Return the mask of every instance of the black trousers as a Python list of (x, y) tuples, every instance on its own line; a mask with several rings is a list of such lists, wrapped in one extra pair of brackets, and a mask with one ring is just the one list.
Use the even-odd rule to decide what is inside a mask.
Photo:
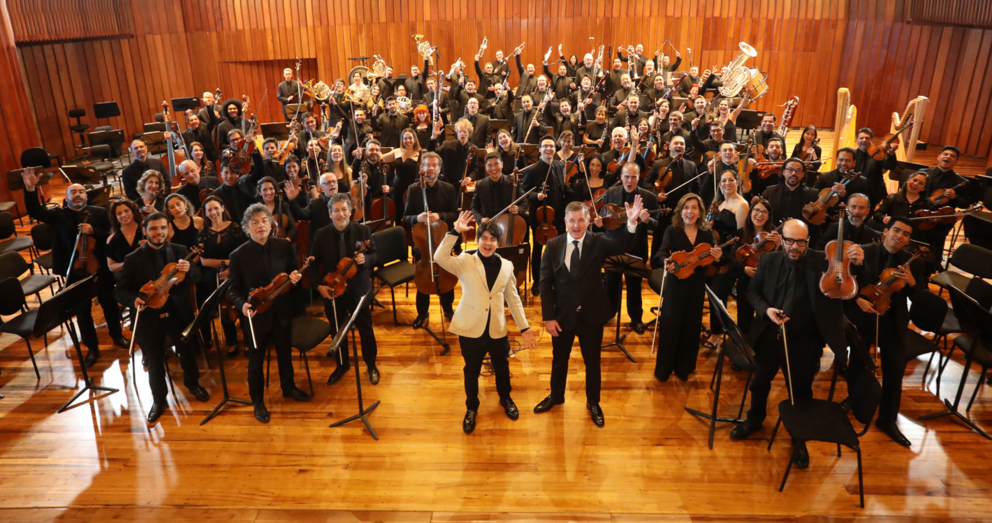
[[(895, 324), (894, 314), (890, 313), (879, 318), (879, 356), (883, 378), (882, 383), (882, 393), (878, 411), (878, 420), (884, 422), (896, 422), (901, 402), (902, 384), (907, 364), (904, 347), (899, 336), (899, 327)], [(869, 316), (858, 327), (866, 342), (873, 344), (875, 340), (875, 316)], [(851, 357), (847, 379), (850, 384), (856, 379), (860, 372), (870, 372), (864, 366), (859, 358)]]
[(750, 327), (754, 319), (756, 312), (747, 299), (747, 291), (751, 282), (751, 278), (742, 271), (736, 283), (737, 293), (737, 323), (742, 333), (746, 336), (750, 331)]
[(654, 373), (657, 378), (664, 381), (670, 377), (673, 371), (682, 379), (688, 379), (689, 375), (695, 371), (700, 342), (700, 329), (702, 322), (705, 278), (699, 274), (695, 274), (687, 279), (683, 280), (673, 277), (667, 278), (662, 309), (659, 314), (659, 343)]
[(480, 403), (478, 398), (479, 388), (479, 378), (484, 359), (487, 353), (490, 357), (495, 377), (497, 392), (501, 400), (508, 399), (512, 389), (508, 362), (509, 344), (507, 336), (496, 339), (490, 337), (488, 324), (485, 331), (479, 338), (471, 338), (459, 336), (460, 347), (465, 364), (463, 369), (466, 398), (466, 406), (468, 410), (478, 410)]
[(544, 246), (535, 241), (532, 241), (531, 271), (532, 280), (535, 286), (539, 288), (541, 263), (541, 259)]
[[(369, 307), (365, 306), (358, 312), (354, 326), (361, 340), (362, 352), (362, 357), (368, 369), (376, 369), (377, 344), (373, 328), (372, 316)], [(333, 330), (333, 335), (337, 335), (337, 329), (344, 326), (349, 318), (349, 314), (355, 309), (356, 301), (346, 293), (336, 299), (337, 317), (336, 322), (334, 317), (335, 305), (331, 300), (323, 299), (325, 314)], [(350, 366), (349, 343), (343, 342), (337, 358), (337, 367), (346, 367)]]
[[(787, 375), (784, 347), (776, 329), (768, 328), (761, 336), (755, 345), (756, 370), (749, 389), (752, 393), (751, 407), (747, 415), (747, 419), (765, 420), (767, 401), (771, 388), (771, 384), (781, 367), (783, 375)], [(819, 369), (819, 361), (822, 354), (822, 343), (811, 337), (793, 335), (788, 338), (789, 348), (789, 366), (792, 371), (792, 391), (797, 399), (813, 398), (812, 388), (813, 380)], [(788, 391), (788, 381), (785, 387)]]
[(616, 311), (620, 309), (621, 280), (625, 280), (627, 293), (626, 300), (628, 313), (633, 323), (640, 322), (643, 314), (642, 294), (641, 289), (643, 278), (636, 276), (625, 275), (617, 272), (609, 271), (605, 271), (605, 282), (608, 296), (613, 307)]
[(265, 349), (270, 343), (274, 343), (282, 392), (288, 392), (295, 388), (294, 373), (291, 354), (291, 334), (289, 326), (281, 324), (277, 319), (268, 327), (260, 328), (256, 325), (254, 332), (258, 346), (260, 350), (251, 344), (251, 333), (248, 333), (246, 345), (252, 347), (249, 355), (248, 374), (249, 390), (251, 401), (256, 404), (264, 401), (264, 366), (266, 353)]
[(601, 348), (603, 337), (603, 324), (592, 325), (580, 315), (574, 329), (562, 330), (557, 337), (552, 337), (553, 355), (551, 378), (551, 397), (558, 402), (564, 401), (567, 378), (568, 365), (575, 338), (578, 337), (582, 356), (586, 367), (586, 396), (588, 405), (598, 405), (600, 401), (601, 383)]
[(164, 404), (167, 400), (168, 388), (164, 364), (166, 345), (166, 335), (176, 348), (184, 375), (183, 381), (186, 387), (190, 388), (198, 386), (199, 373), (192, 346), (182, 343), (182, 332), (187, 325), (177, 319), (174, 312), (163, 318), (158, 316), (159, 312), (152, 309), (145, 309), (139, 318), (138, 330), (141, 334), (140, 339), (144, 358), (148, 364), (149, 384), (155, 402)]
[[(97, 284), (98, 290), (97, 299), (103, 311), (108, 330), (112, 337), (122, 337), (121, 317), (120, 308), (113, 295), (115, 283), (113, 274), (106, 269), (101, 268), (97, 275), (98, 280)], [(90, 349), (98, 349), (98, 339), (92, 313), (92, 306), (81, 308), (76, 317), (82, 343)], [(85, 278), (86, 274), (73, 272), (68, 279), (66, 287)]]
[[(418, 290), (416, 294), (416, 307), (418, 316), (426, 316), (429, 312), (431, 295), (423, 293)], [(453, 313), (454, 289), (448, 292), (439, 294), (439, 299), (442, 310), (449, 315)]]

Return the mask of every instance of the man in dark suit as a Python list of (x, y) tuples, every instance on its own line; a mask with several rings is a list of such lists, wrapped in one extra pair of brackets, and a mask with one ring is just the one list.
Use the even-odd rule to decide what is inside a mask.
[(529, 94), (525, 94), (521, 96), (522, 110), (516, 114), (512, 130), (512, 134), (516, 143), (534, 143), (547, 132), (548, 128), (543, 121), (543, 116), (533, 104), (533, 95)]
[[(873, 143), (873, 133), (870, 128), (865, 127), (858, 130), (856, 137), (857, 148), (851, 151), (853, 159), (852, 168), (856, 171), (862, 173), (868, 187), (864, 190), (858, 190), (869, 195), (873, 207), (886, 197), (887, 192), (883, 172), (895, 169), (898, 161), (895, 153), (898, 148), (898, 141), (892, 142), (888, 150), (884, 151), (886, 157), (880, 161), (875, 159), (866, 152)], [(935, 190), (929, 183), (927, 189)]]
[[(766, 412), (766, 405), (772, 382), (779, 369), (787, 369), (783, 335), (787, 338), (789, 370), (784, 370), (794, 400), (812, 398), (813, 378), (818, 371), (822, 348), (826, 343), (836, 354), (846, 350), (843, 301), (828, 298), (818, 289), (818, 281), (828, 265), (823, 252), (808, 249), (809, 233), (806, 223), (793, 219), (784, 224), (782, 232), (783, 250), (769, 253), (762, 257), (754, 277), (747, 291), (747, 299), (758, 315), (751, 325), (750, 340), (755, 352), (756, 370), (750, 387), (752, 402), (746, 420), (731, 431), (731, 439), (743, 440), (761, 428)], [(794, 443), (794, 460), (799, 469), (808, 467), (809, 457), (805, 444)], [(856, 265), (862, 265), (864, 253), (860, 246), (851, 245), (844, 253)]]
[(466, 107), (464, 119), (472, 124), (472, 130), (469, 137), (469, 142), (479, 148), (484, 148), (491, 139), (490, 117), (485, 114), (480, 113), (479, 106), (479, 102), (474, 98), (470, 98), (466, 103)]
[[(900, 267), (910, 261), (911, 255), (903, 248), (909, 243), (913, 228), (912, 222), (903, 217), (893, 216), (882, 234), (882, 242), (864, 246), (864, 267), (857, 274), (859, 288), (863, 289), (869, 285), (880, 283), (880, 276), (886, 268), (896, 268), (895, 277), (906, 285), (892, 296), (890, 308), (879, 317), (873, 304), (861, 296), (845, 302), (845, 313), (866, 340), (878, 339), (883, 379), (882, 395), (875, 426), (902, 446), (908, 447), (912, 444), (897, 427), (903, 379), (906, 367), (905, 340), (910, 319), (907, 299), (915, 301), (917, 293), (926, 292), (926, 279), (923, 274), (923, 262), (910, 263), (908, 271)], [(857, 358), (852, 358), (849, 379), (853, 378), (858, 372), (868, 372)], [(875, 334), (876, 320), (879, 332)]]
[(606, 290), (600, 275), (605, 259), (609, 256), (628, 252), (634, 244), (636, 228), (643, 206), (638, 194), (632, 204), (624, 203), (628, 220), (619, 237), (610, 239), (601, 233), (589, 232), (590, 217), (588, 208), (581, 202), (572, 202), (565, 209), (567, 231), (549, 240), (540, 272), (540, 287), (543, 319), (546, 331), (552, 336), (553, 356), (551, 379), (551, 393), (534, 408), (535, 413), (543, 413), (564, 402), (569, 356), (577, 336), (586, 368), (586, 389), (587, 405), (594, 423), (601, 428), (605, 423), (603, 412), (599, 405), (601, 384), (600, 361), (604, 325), (615, 313), (608, 300), (601, 299)]
[[(651, 230), (657, 230), (659, 223), (657, 213), (659, 206), (655, 192), (637, 187), (640, 169), (637, 163), (624, 164), (620, 180), (622, 185), (609, 188), (604, 203), (617, 205), (630, 204), (639, 196), (643, 204), (643, 210), (638, 218), (640, 223), (644, 223)], [(645, 328), (642, 319), (643, 308), (641, 287), (643, 278), (638, 276), (624, 275), (616, 272), (608, 271), (605, 278), (608, 297), (614, 309), (620, 308), (621, 281), (626, 279), (627, 297), (627, 308), (633, 330), (639, 334), (644, 334)], [(638, 234), (634, 246), (626, 253), (648, 261), (648, 243), (646, 234)], [(618, 238), (623, 234), (621, 229), (605, 230), (606, 237), (611, 239)], [(650, 211), (655, 211), (655, 216), (651, 216)]]
[[(836, 153), (837, 169), (820, 174), (817, 178), (814, 187), (818, 192), (825, 188), (830, 188), (839, 194), (842, 200), (849, 194), (858, 193), (869, 195), (869, 182), (862, 176), (850, 179), (846, 184), (842, 183), (845, 176), (853, 175), (855, 163), (853, 150), (849, 148), (842, 148)], [(868, 209), (874, 209), (880, 200), (873, 200), (869, 197)], [(836, 216), (836, 209), (831, 209), (830, 215)], [(884, 191), (882, 197), (884, 198)]]
[(293, 79), (293, 70), (289, 68), (284, 68), (283, 75), (284, 80), (277, 87), (277, 93), (276, 98), (282, 105), (282, 111), (287, 122), (293, 118), (286, 111), (287, 104), (300, 104), (300, 100), (301, 86), (299, 82)]
[[(851, 241), (860, 245), (870, 244), (882, 237), (879, 233), (866, 225), (870, 212), (867, 195), (860, 193), (855, 193), (848, 196), (843, 237), (845, 241)], [(830, 240), (836, 240), (839, 226), (837, 222), (833, 222), (826, 227), (817, 244), (816, 249), (822, 249)]]
[[(778, 184), (769, 187), (762, 193), (762, 197), (767, 200), (772, 206), (777, 225), (787, 219), (791, 218), (803, 220), (802, 210), (805, 205), (816, 200), (818, 195), (816, 190), (802, 183), (805, 176), (805, 166), (799, 158), (790, 158), (783, 163), (781, 176)], [(814, 242), (819, 238), (820, 226), (807, 224)]]
[[(441, 122), (436, 122), (428, 148), (438, 154), (442, 160), (443, 170), (443, 180), (460, 188), (468, 184), (476, 177), (477, 165), (474, 159), (470, 163), (468, 159), (473, 147), (478, 151), (478, 147), (469, 141), (474, 131), (474, 127), (469, 120), (463, 118), (454, 123), (455, 138), (443, 141), (444, 127)], [(486, 124), (488, 128), (488, 118)]]
[[(540, 155), (539, 160), (530, 165), (521, 172), (522, 178), (522, 190), (536, 189), (529, 197), (528, 204), (531, 210), (532, 230), (536, 230), (539, 225), (538, 220), (543, 218), (543, 214), (539, 215), (537, 210), (546, 205), (554, 212), (553, 225), (557, 231), (565, 231), (565, 206), (572, 198), (572, 190), (564, 181), (564, 166), (562, 162), (555, 159), (555, 140), (549, 136), (545, 136), (540, 141), (539, 151)], [(531, 264), (533, 281), (538, 281), (540, 277), (543, 245), (535, 240), (532, 246)], [(540, 292), (540, 287), (534, 284), (532, 292), (536, 295)], [(543, 191), (546, 183), (547, 190)]]
[[(351, 220), (352, 212), (350, 194), (339, 193), (332, 196), (327, 204), (334, 226), (321, 228), (311, 244), (310, 254), (314, 258), (309, 267), (311, 282), (320, 282), (316, 288), (323, 298), (325, 313), (335, 332), (348, 321), (348, 316), (355, 308), (358, 302), (371, 288), (370, 274), (376, 265), (377, 255), (370, 227)], [(371, 307), (365, 306), (358, 313), (355, 324), (362, 343), (362, 356), (366, 364), (369, 381), (374, 385), (378, 384), (380, 375), (376, 365), (377, 345), (372, 324)], [(335, 298), (334, 290), (323, 282), (324, 277), (338, 270), (338, 262), (346, 257), (355, 261), (356, 274), (346, 281), (345, 293)], [(345, 343), (338, 352), (337, 367), (327, 380), (328, 385), (336, 384), (350, 367), (348, 351)]]
[(218, 178), (214, 176), (202, 176), (201, 169), (191, 160), (186, 160), (179, 164), (177, 168), (182, 175), (184, 182), (182, 186), (175, 191), (187, 198), (192, 205), (198, 208), (200, 203), (200, 190), (206, 190), (208, 194), (220, 187), (220, 182)]
[[(149, 423), (154, 423), (163, 413), (167, 404), (168, 387), (166, 381), (164, 364), (166, 335), (177, 348), (184, 375), (184, 383), (192, 395), (202, 402), (209, 401), (209, 393), (198, 383), (199, 373), (193, 349), (182, 341), (184, 328), (192, 322), (194, 314), (191, 306), (190, 287), (200, 282), (201, 272), (198, 264), (191, 264), (186, 258), (189, 250), (184, 246), (166, 242), (170, 225), (165, 214), (156, 212), (144, 219), (142, 226), (147, 243), (125, 257), (121, 274), (114, 293), (116, 300), (124, 306), (133, 305), (139, 311), (135, 334), (148, 364), (149, 382), (154, 401), (147, 418)], [(146, 305), (147, 296), (140, 292), (143, 285), (160, 277), (165, 266), (175, 262), (177, 271), (185, 274), (185, 278), (170, 289), (166, 303), (159, 308), (152, 308)]]
[(477, 224), (485, 224), (498, 213), (510, 206), (508, 213), (512, 215), (519, 215), (527, 220), (528, 203), (525, 198), (515, 205), (509, 205), (523, 194), (521, 187), (513, 182), (511, 175), (502, 175), (502, 161), (499, 153), (491, 152), (485, 156), (485, 167), (487, 176), (477, 182), (471, 206), (471, 211)]
[(235, 223), (240, 223), (246, 209), (257, 200), (257, 192), (248, 175), (240, 176), (240, 173), (234, 170), (227, 164), (221, 164), (221, 181), (224, 183), (210, 194), (218, 197), (224, 202), (224, 206)]
[(319, 179), (322, 195), (318, 198), (311, 199), (307, 207), (301, 207), (297, 201), (297, 197), (299, 193), (299, 188), (295, 189), (287, 186), (285, 190), (293, 217), (299, 220), (309, 221), (309, 240), (312, 245), (317, 232), (331, 223), (331, 219), (328, 205), (331, 197), (338, 192), (338, 184), (336, 176), (333, 172), (324, 172)]
[(266, 351), (270, 343), (274, 343), (283, 397), (302, 402), (309, 401), (311, 397), (296, 387), (293, 372), (291, 346), (292, 301), (288, 292), (276, 297), (265, 312), (257, 313), (249, 301), (249, 291), (269, 285), (277, 274), (286, 273), (294, 286), (303, 276), (297, 269), (298, 263), (295, 246), (288, 240), (270, 236), (274, 221), (271, 213), (263, 203), (251, 205), (245, 212), (241, 223), (243, 229), (249, 233), (251, 239), (230, 254), (230, 285), (228, 294), (237, 310), (248, 320), (249, 326), (247, 345), (251, 348), (248, 367), (249, 392), (257, 420), (266, 424), (271, 417), (264, 403), (264, 386), (263, 367)]
[[(107, 265), (105, 247), (112, 228), (106, 208), (88, 205), (88, 196), (84, 186), (77, 184), (68, 186), (62, 207), (51, 209), (41, 204), (35, 191), (39, 179), (31, 166), (22, 171), (24, 186), (24, 201), (29, 215), (37, 221), (51, 225), (54, 230), (52, 247), (53, 267), (54, 273), (65, 276), (68, 272), (67, 286), (88, 276), (85, 271), (69, 270), (79, 233), (85, 233), (95, 240), (94, 254), (98, 262), (98, 298), (114, 345), (125, 349), (130, 343), (122, 334), (120, 309), (113, 296), (114, 278)], [(82, 342), (89, 349), (83, 363), (89, 368), (98, 360), (100, 352), (91, 307), (83, 307), (76, 316)], [(88, 213), (89, 219), (84, 223), (84, 213)]]
[(133, 201), (139, 200), (140, 196), (137, 190), (137, 183), (145, 172), (149, 170), (154, 170), (164, 175), (167, 170), (160, 159), (149, 156), (148, 148), (144, 141), (140, 140), (134, 140), (129, 147), (133, 158), (132, 163), (122, 169), (121, 174), (121, 181), (125, 195), (129, 199)]

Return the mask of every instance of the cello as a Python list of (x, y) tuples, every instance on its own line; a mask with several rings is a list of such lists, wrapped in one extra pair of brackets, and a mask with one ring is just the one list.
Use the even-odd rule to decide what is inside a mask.
[[(168, 101), (162, 101), (163, 117), (163, 121), (166, 128), (165, 134), (166, 144), (167, 170), (171, 188), (173, 191), (182, 186), (183, 182), (183, 177), (178, 169), (178, 165), (187, 160), (190, 156), (181, 133), (179, 131), (178, 123), (172, 119), (168, 108)], [(184, 153), (176, 152), (177, 144), (182, 147)]]
[[(468, 169), (472, 162), (475, 160), (477, 152), (477, 147), (473, 145), (468, 148), (468, 155), (465, 163), (465, 167), (463, 173), (463, 180), (469, 177)], [(464, 242), (468, 243), (476, 241), (476, 228), (471, 228), (462, 233), (462, 237)], [(460, 184), (460, 193), (459, 197), (460, 207), (464, 210), (466, 198), (468, 191), (469, 184)], [(474, 182), (472, 184), (474, 191)]]
[(846, 300), (854, 297), (858, 292), (857, 283), (850, 270), (851, 259), (845, 256), (846, 249), (855, 243), (843, 240), (844, 224), (843, 213), (846, 212), (846, 205), (840, 204), (841, 218), (838, 223), (838, 229), (837, 238), (827, 244), (824, 251), (829, 263), (827, 270), (823, 274), (819, 283), (819, 287), (822, 293), (829, 298)]
[(412, 229), (414, 243), (421, 253), (420, 259), (416, 261), (414, 279), (418, 292), (426, 294), (440, 294), (452, 291), (457, 283), (457, 277), (442, 268), (434, 262), (434, 253), (448, 230), (448, 225), (439, 219), (432, 221), (426, 194), (427, 182), (422, 171), (419, 185), (423, 199), (424, 212), (428, 214), (427, 223), (418, 222)]

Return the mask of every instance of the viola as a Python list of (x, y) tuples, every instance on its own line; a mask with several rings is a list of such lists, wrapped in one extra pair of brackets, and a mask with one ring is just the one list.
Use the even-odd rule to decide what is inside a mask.
[[(878, 283), (872, 284), (864, 287), (859, 294), (872, 304), (880, 316), (884, 315), (890, 306), (892, 295), (904, 288), (907, 282), (896, 277), (896, 267), (888, 267), (882, 271)], [(898, 268), (904, 272), (908, 271), (910, 263), (917, 258), (921, 258), (927, 255), (930, 251), (925, 247), (921, 247), (912, 255), (913, 256)]]
[(584, 200), (583, 202), (590, 210), (590, 214), (594, 217), (598, 215), (604, 204), (607, 191), (605, 188), (598, 188), (593, 195), (593, 200)]
[[(549, 205), (543, 205), (536, 210), (535, 217), (536, 224), (534, 230), (534, 234), (535, 242), (541, 245), (546, 245), (549, 240), (559, 234), (553, 223), (555, 219), (555, 210)], [(547, 183), (545, 181), (541, 193), (547, 195)]]
[[(81, 226), (74, 246), (73, 257), (71, 260), (71, 270), (82, 271), (88, 274), (95, 274), (99, 267), (99, 261), (95, 253), (96, 245), (96, 239), (88, 234), (82, 232)], [(90, 213), (87, 209), (81, 212), (82, 219), (80, 225), (89, 222)]]
[(614, 172), (621, 167), (626, 163), (629, 156), (631, 150), (631, 146), (625, 146), (620, 152), (620, 154), (612, 161), (608, 164), (607, 168), (607, 172)]
[[(702, 243), (697, 245), (690, 251), (681, 251), (672, 254), (668, 261), (673, 267), (668, 271), (673, 275), (680, 279), (686, 279), (692, 276), (697, 267), (710, 265), (715, 261), (712, 257), (710, 252), (712, 248), (711, 244)], [(739, 239), (736, 237), (716, 247), (722, 249), (730, 245)]]
[[(148, 282), (143, 285), (139, 291), (138, 295), (145, 302), (147, 306), (155, 309), (159, 309), (165, 305), (169, 297), (169, 293), (173, 287), (185, 280), (186, 273), (178, 271), (178, 265), (175, 261), (166, 265), (157, 279)], [(183, 260), (188, 262), (203, 251), (200, 247), (193, 247)]]
[(949, 203), (950, 199), (947, 195), (947, 190), (954, 190), (956, 191), (963, 186), (968, 184), (968, 181), (964, 181), (953, 187), (949, 189), (939, 189), (935, 191), (929, 198), (930, 202), (937, 206), (941, 206), (945, 205)]
[[(287, 138), (280, 146), (273, 158), (279, 165), (284, 165), (288, 157), (295, 149), (296, 144)], [(288, 136), (293, 137), (298, 130), (297, 112), (297, 116), (290, 122), (288, 133), (289, 132)]]
[[(414, 280), (418, 291), (427, 294), (440, 294), (453, 290), (457, 282), (457, 277), (440, 267), (433, 259), (434, 253), (449, 230), (447, 224), (439, 219), (428, 224), (418, 222), (412, 229), (411, 233), (415, 244), (421, 254), (420, 259), (416, 262)], [(425, 190), (421, 190), (424, 210), (430, 217), (430, 213)], [(426, 181), (421, 173), (421, 180), (417, 186), (427, 188)]]
[(931, 230), (937, 223), (946, 224), (952, 224), (966, 215), (982, 210), (983, 206), (979, 203), (962, 212), (955, 212), (955, 208), (948, 206), (941, 207), (935, 210), (922, 209), (915, 212), (915, 216), (907, 219), (915, 224), (918, 229), (923, 230)]
[[(820, 225), (826, 220), (828, 209), (838, 204), (841, 196), (830, 187), (826, 187), (820, 191), (818, 199), (815, 201), (805, 205), (802, 211), (803, 216), (810, 224)], [(840, 183), (846, 187), (853, 180), (861, 176), (861, 173), (852, 171), (844, 176)]]
[[(358, 269), (357, 263), (353, 258), (345, 257), (339, 260), (336, 270), (327, 274), (322, 281), (323, 285), (330, 287), (330, 292), (332, 296), (337, 297), (341, 296), (347, 288), (347, 281), (357, 273)], [(356, 256), (367, 251), (371, 244), (371, 240), (365, 240), (356, 242)]]
[(866, 152), (871, 157), (877, 161), (884, 161), (888, 154), (891, 143), (897, 139), (900, 134), (911, 128), (915, 123), (910, 119), (905, 125), (890, 137), (883, 142), (881, 146), (873, 143), (869, 146)]
[[(737, 249), (735, 255), (738, 261), (744, 266), (749, 267), (756, 268), (762, 255), (775, 249), (778, 246), (770, 240), (771, 232), (763, 232), (756, 235), (752, 243), (748, 245), (744, 245)], [(773, 231), (780, 232), (785, 222)]]
[[(289, 290), (293, 285), (292, 281), (287, 273), (278, 273), (270, 283), (263, 287), (254, 289), (249, 293), (248, 302), (255, 314), (260, 314), (266, 311), (272, 304), (276, 298)], [(303, 273), (314, 258), (311, 256), (306, 259), (298, 271)]]
[[(819, 287), (822, 293), (829, 298), (846, 300), (854, 297), (858, 291), (857, 283), (850, 270), (851, 259), (845, 256), (846, 249), (855, 243), (843, 240), (843, 235), (845, 220), (841, 218), (838, 223), (838, 229), (837, 238), (826, 245), (825, 252), (829, 265), (820, 280)], [(846, 205), (840, 204), (841, 217), (846, 210)]]

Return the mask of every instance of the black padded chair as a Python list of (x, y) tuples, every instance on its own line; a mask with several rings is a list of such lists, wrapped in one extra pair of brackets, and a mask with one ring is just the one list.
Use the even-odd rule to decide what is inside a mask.
[(92, 146), (89, 151), (90, 155), (100, 159), (88, 165), (88, 168), (96, 172), (102, 180), (106, 183), (106, 178), (110, 176), (116, 179), (117, 175), (115, 171), (115, 164), (111, 161), (112, 153), (110, 145), (104, 143)]
[(12, 215), (16, 213), (16, 217), (18, 221), (19, 225), (23, 226), (22, 215), (15, 201), (5, 201), (0, 203), (0, 212), (7, 213)]
[[(980, 278), (976, 277), (969, 281), (965, 289), (965, 294), (974, 299), (986, 313), (985, 315), (963, 311), (962, 316), (966, 325), (966, 333), (955, 338), (947, 358), (949, 360), (955, 349), (959, 349), (968, 357), (968, 364), (962, 374), (962, 381), (966, 382), (972, 360), (981, 367), (981, 374), (965, 412), (970, 410), (979, 390), (985, 382), (988, 369), (992, 366), (992, 348), (988, 344), (989, 340), (983, 339), (983, 332), (989, 330), (988, 322), (992, 320), (992, 314), (988, 313), (992, 305), (992, 285)], [(953, 293), (952, 301), (956, 300)]]
[(38, 147), (34, 147), (23, 150), (20, 157), (20, 163), (22, 168), (33, 167), (40, 169), (48, 169), (51, 165), (51, 158), (49, 154), (44, 148)]
[[(52, 250), (54, 239), (54, 229), (51, 225), (44, 223), (39, 223), (31, 228), (29, 233), (34, 244), (35, 251), (37, 255), (33, 258), (32, 262), (37, 265), (45, 274), (52, 274), (53, 258)], [(57, 274), (53, 276), (59, 277)]]
[(317, 318), (306, 316), (301, 316), (294, 319), (292, 325), (292, 347), (298, 350), (304, 363), (307, 374), (310, 391), (310, 395), (313, 396), (314, 392), (312, 380), (308, 362), (308, 353), (326, 340), (332, 333), (332, 327), (327, 321)]
[(40, 274), (33, 274), (32, 266), (17, 252), (7, 252), (0, 255), (0, 279), (12, 278), (17, 279), (27, 272), (32, 272), (29, 276), (19, 280), (22, 289), (23, 295), (36, 295), (40, 304), (42, 300), (39, 293), (47, 287), (54, 295), (54, 289), (51, 287), (59, 281), (53, 276)]
[[(837, 444), (838, 458), (841, 454), (841, 444), (857, 452), (860, 505), (864, 509), (864, 495), (862, 465), (862, 455), (858, 439), (867, 432), (881, 399), (881, 385), (871, 371), (861, 371), (853, 381), (850, 390), (852, 412), (857, 420), (864, 425), (860, 432), (855, 431), (850, 419), (840, 403), (812, 398), (799, 400), (793, 406), (789, 398), (779, 403), (779, 419), (776, 423), (768, 448), (772, 446), (780, 424), (785, 425), (786, 430), (795, 442), (803, 442), (818, 441)], [(779, 491), (783, 491), (793, 463), (794, 453), (790, 453), (789, 461)]]
[(18, 315), (12, 319), (5, 322), (0, 317), (0, 333), (7, 333), (17, 335), (24, 339), (37, 377), (40, 381), (40, 374), (29, 339), (32, 335), (39, 308), (26, 310), (25, 298), (20, 284), (16, 278), (7, 278), (0, 281), (0, 296), (4, 296), (0, 301), (0, 316)]
[[(932, 364), (934, 355), (939, 356), (936, 369), (940, 368), (943, 357), (940, 346), (934, 341), (939, 337), (938, 332), (943, 325), (949, 307), (945, 299), (928, 291), (924, 291), (919, 293), (913, 301), (910, 308), (910, 318), (914, 326), (924, 332), (933, 333), (933, 338), (928, 338), (923, 334), (912, 329), (908, 330), (905, 342), (905, 357), (908, 362), (922, 355), (930, 353), (930, 357), (923, 372), (922, 383), (926, 383), (926, 377)], [(938, 381), (938, 395), (939, 393), (939, 379)]]
[(17, 234), (13, 216), (7, 212), (0, 212), (0, 253), (18, 253), (25, 250), (33, 252), (34, 248), (34, 241), (29, 237), (19, 237)]
[(79, 148), (86, 147), (85, 135), (85, 131), (89, 129), (91, 125), (82, 123), (80, 119), (86, 116), (86, 109), (73, 109), (69, 111), (69, 118), (76, 118), (77, 124), (69, 126), (71, 131), (79, 134), (81, 141)]
[(394, 287), (413, 281), (415, 274), (415, 266), (408, 261), (408, 249), (404, 229), (399, 226), (395, 226), (372, 234), (372, 238), (377, 250), (379, 264), (371, 275), (390, 288), (394, 320), (394, 326), (405, 325), (398, 322)]
[[(950, 264), (964, 272), (982, 278), (992, 278), (992, 251), (970, 243), (965, 243), (958, 246), (954, 251), (950, 260)], [(962, 289), (966, 288), (971, 277), (961, 272), (948, 270), (937, 274), (932, 277), (931, 282), (943, 288), (952, 286)]]

